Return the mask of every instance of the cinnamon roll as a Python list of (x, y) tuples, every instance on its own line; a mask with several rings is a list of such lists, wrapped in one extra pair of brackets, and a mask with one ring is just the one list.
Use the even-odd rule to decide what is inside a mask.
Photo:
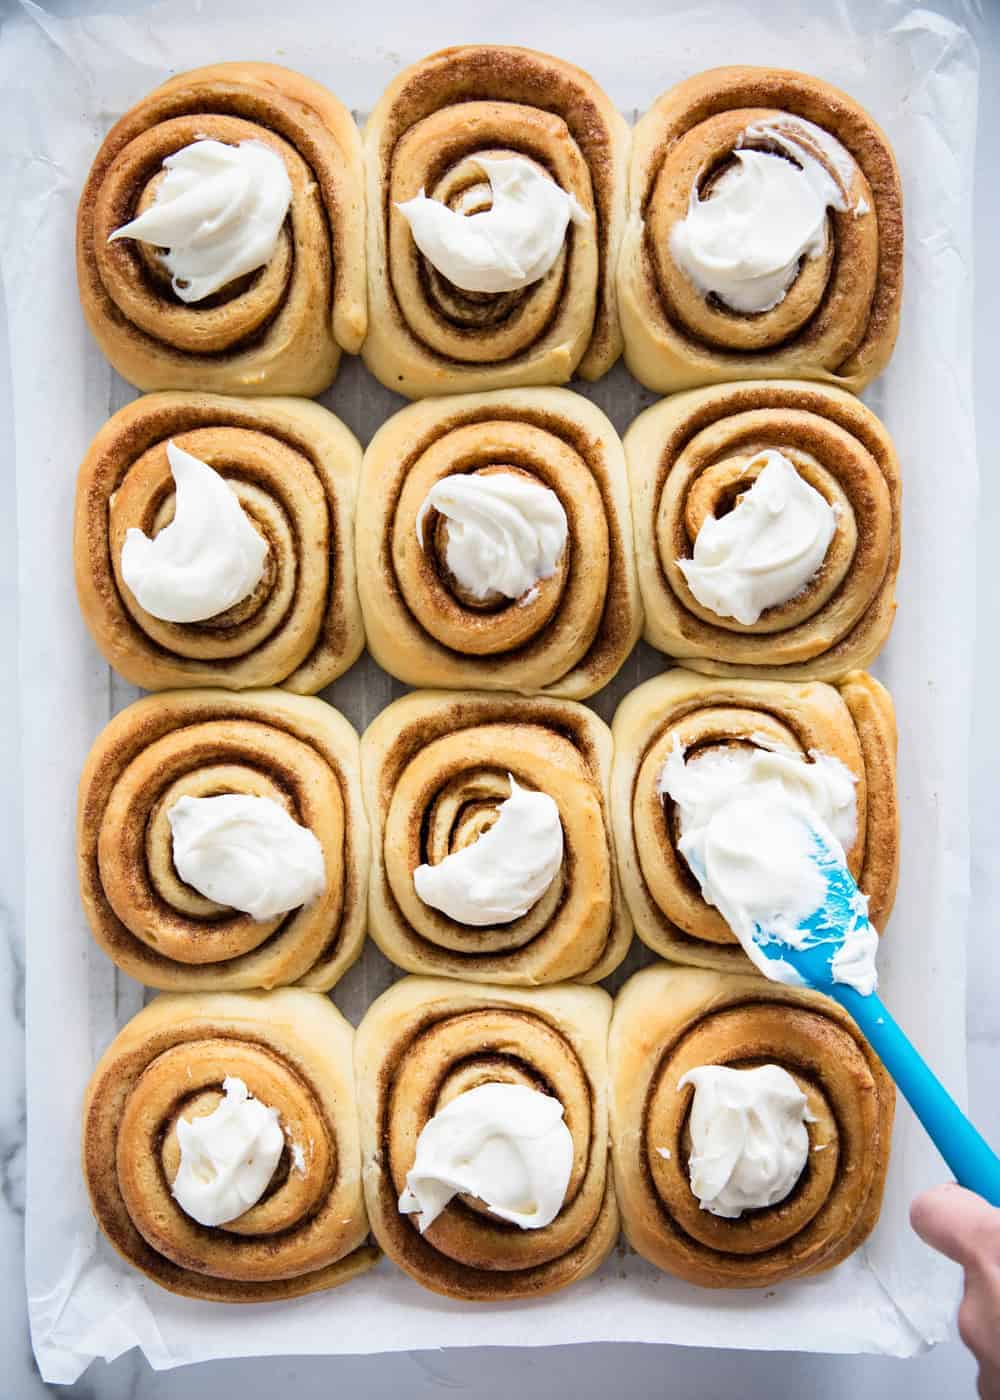
[(319, 394), (336, 375), (341, 351), (358, 352), (366, 332), (363, 166), (359, 133), (348, 110), (320, 84), (277, 65), (242, 62), (210, 65), (171, 78), (126, 113), (106, 135), (80, 197), (77, 226), (77, 272), (84, 314), (95, 339), (118, 373), (142, 390), (176, 389), (246, 394)]
[(359, 587), (369, 649), (381, 666), (410, 685), (538, 691), (580, 700), (598, 690), (614, 676), (638, 638), (641, 622), (623, 452), (613, 426), (594, 405), (565, 389), (519, 389), (441, 399), (410, 406), (391, 418), (375, 435), (364, 456), (357, 525)]
[(443, 50), (399, 73), (376, 105), (364, 131), (367, 174), (370, 328), (363, 352), (366, 365), (386, 386), (409, 397), (533, 384), (559, 384), (576, 372), (588, 379), (599, 378), (622, 351), (614, 276), (624, 217), (629, 128), (590, 76), (560, 59), (522, 48), (469, 44)]
[(824, 385), (785, 381), (758, 381), (696, 390), (666, 399), (640, 415), (625, 435), (646, 641), (708, 674), (833, 680), (874, 660), (892, 628), (900, 550), (901, 487), (899, 465), (891, 438), (879, 418), (850, 394)]
[(897, 335), (903, 278), (903, 220), (900, 178), (888, 140), (869, 115), (846, 94), (815, 77), (785, 70), (738, 66), (710, 70), (682, 82), (662, 96), (634, 129), (630, 173), (629, 216), (617, 271), (627, 365), (643, 385), (663, 393), (720, 382), (767, 377), (821, 379), (858, 392), (887, 365)]
[[(713, 679), (678, 668), (638, 686), (619, 706), (612, 725), (615, 747), (612, 806), (622, 886), (640, 938), (659, 955), (678, 962), (727, 971), (748, 972), (751, 965), (722, 914), (703, 899), (699, 883), (678, 847), (684, 832), (665, 779), (671, 756), (679, 751), (691, 766), (729, 764), (743, 782), (761, 755), (776, 754), (798, 784), (816, 787), (831, 779), (830, 812), (816, 810), (844, 846), (849, 870), (868, 899), (871, 924), (882, 933), (894, 903), (899, 857), (896, 782), (896, 726), (891, 698), (882, 686), (865, 672), (852, 672), (835, 687), (819, 682), (786, 683), (733, 678)], [(808, 800), (826, 801), (821, 792)]]
[(333, 414), (316, 404), (294, 399), (234, 399), (205, 394), (165, 393), (142, 397), (116, 413), (96, 436), (81, 467), (77, 487), (74, 540), (77, 589), (83, 615), (102, 654), (128, 681), (150, 690), (202, 685), (239, 689), (278, 684), (300, 693), (315, 693), (344, 672), (360, 656), (364, 642), (354, 560), (354, 512), (361, 455), (356, 439)]
[(357, 735), (341, 714), (321, 700), (267, 690), (233, 695), (215, 690), (190, 690), (143, 698), (117, 715), (100, 734), (84, 766), (78, 802), (78, 868), (83, 905), (96, 941), (120, 968), (147, 985), (174, 991), (228, 991), (295, 984), (328, 991), (359, 956), (364, 933), (369, 836), (360, 787)]
[[(667, 1273), (708, 1288), (766, 1287), (833, 1268), (859, 1247), (872, 1231), (879, 1216), (890, 1150), (895, 1098), (893, 1083), (849, 1016), (834, 1001), (814, 992), (749, 977), (661, 965), (636, 974), (616, 998), (609, 1043), (612, 1150), (617, 1193), (627, 1240), (645, 1258)], [(769, 1117), (766, 1156), (748, 1124)]]
[(603, 722), (587, 708), (571, 702), (474, 693), (417, 692), (394, 702), (373, 721), (362, 738), (363, 783), (373, 835), (369, 915), (370, 933), (387, 957), (408, 971), (513, 985), (541, 984), (572, 978), (597, 982), (624, 959), (632, 929), (619, 891), (608, 805), (612, 737)]
[[(391, 1259), (426, 1289), (461, 1300), (488, 1302), (541, 1296), (591, 1275), (609, 1253), (618, 1234), (618, 1217), (607, 1155), (607, 1033), (611, 1004), (603, 990), (570, 985), (531, 991), (426, 978), (405, 978), (376, 1000), (357, 1029), (355, 1055), (365, 1195), (374, 1236)], [(493, 1160), (479, 1151), (485, 1134), (495, 1142), (523, 1143)]]
[[(368, 1230), (360, 1174), (360, 1151), (352, 1068), (353, 1029), (326, 998), (295, 988), (275, 992), (158, 997), (127, 1024), (99, 1060), (84, 1101), (82, 1151), (83, 1171), (97, 1223), (117, 1253), (163, 1288), (191, 1298), (233, 1303), (275, 1301), (332, 1288), (361, 1274), (378, 1260), (378, 1250), (365, 1243)], [(241, 1154), (237, 1167), (230, 1156), (236, 1146)]]

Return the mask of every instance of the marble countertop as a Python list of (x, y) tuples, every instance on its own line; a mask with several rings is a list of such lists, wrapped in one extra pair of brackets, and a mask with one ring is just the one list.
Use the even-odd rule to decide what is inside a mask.
[[(211, 1363), (167, 1373), (154, 1373), (135, 1352), (110, 1365), (94, 1365), (75, 1386), (53, 1388), (83, 1400), (209, 1400), (231, 1390), (250, 1400), (294, 1388), (295, 1400), (340, 1395), (431, 1397), (444, 1390), (484, 1400), (514, 1392), (525, 1400), (572, 1392), (576, 1400), (608, 1395), (685, 1397), (807, 1395), (819, 1400), (849, 1394), (860, 1400), (974, 1395), (974, 1365), (956, 1342), (908, 1362), (883, 1359), (613, 1345), (407, 1353), (382, 1357), (281, 1358)], [(995, 533), (1000, 533), (1000, 474), (993, 463), (1000, 437), (1000, 397), (995, 390), (1000, 353), (1000, 273), (995, 248), (1000, 216), (1000, 6), (993, 0), (969, 0), (982, 58), (976, 223), (976, 404), (981, 486), (979, 557), (978, 675), (973, 708), (974, 761), (971, 806), (973, 853), (968, 1015), (971, 1111), (993, 1143), (1000, 1143), (1000, 1006), (994, 944), (1000, 901), (996, 792), (1000, 781), (1000, 747), (995, 740), (995, 697), (1000, 686), (1000, 594), (992, 574)], [(9, 351), (0, 307), (0, 450), (8, 487), (8, 509), (0, 514), (0, 654), (11, 659), (0, 675), (7, 703), (0, 709), (0, 771), (9, 791), (0, 811), (0, 1057), (7, 1070), (7, 1092), (0, 1101), (0, 1328), (5, 1351), (0, 1392), (11, 1400), (35, 1400), (47, 1391), (34, 1366), (26, 1322), (22, 1271), (24, 1222), (23, 951), (20, 923), (21, 845), (16, 687), (16, 545), (10, 417)], [(0, 0), (0, 21), (5, 11), (15, 0)]]

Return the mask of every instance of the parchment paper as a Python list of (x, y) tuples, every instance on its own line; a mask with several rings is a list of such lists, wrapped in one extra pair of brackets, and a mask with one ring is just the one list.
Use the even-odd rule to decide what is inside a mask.
[[(964, 1093), (964, 947), (968, 889), (967, 768), (973, 645), (976, 474), (970, 374), (971, 180), (976, 104), (976, 53), (967, 32), (943, 17), (889, 0), (841, 0), (808, 17), (797, 0), (769, 0), (763, 20), (742, 0), (685, 8), (652, 0), (463, 3), (330, 5), (322, 0), (179, 0), (130, 16), (99, 14), (84, 0), (66, 20), (24, 1), (0, 38), (0, 210), (16, 416), (28, 968), (28, 1293), (35, 1351), (46, 1380), (71, 1382), (91, 1361), (139, 1345), (157, 1369), (215, 1357), (610, 1340), (906, 1355), (943, 1338), (955, 1299), (955, 1274), (907, 1230), (907, 1204), (916, 1190), (944, 1176), (943, 1166), (904, 1106), (900, 1108), (883, 1217), (868, 1246), (830, 1275), (766, 1291), (709, 1295), (661, 1275), (621, 1247), (595, 1278), (539, 1303), (468, 1307), (431, 1297), (385, 1261), (369, 1276), (336, 1292), (272, 1306), (229, 1307), (175, 1299), (119, 1262), (93, 1225), (78, 1167), (78, 1110), (95, 1058), (144, 997), (92, 944), (76, 895), (73, 825), (76, 779), (87, 749), (108, 718), (136, 695), (102, 663), (77, 613), (69, 545), (75, 472), (93, 432), (134, 393), (112, 373), (89, 339), (78, 307), (73, 266), (73, 222), (77, 195), (101, 136), (120, 113), (174, 71), (222, 58), (274, 59), (312, 74), (358, 111), (366, 110), (399, 67), (444, 44), (472, 40), (522, 43), (557, 53), (589, 68), (631, 117), (684, 75), (727, 61), (805, 68), (847, 88), (885, 125), (900, 160), (907, 200), (907, 283), (902, 330), (893, 364), (867, 397), (895, 434), (904, 470), (904, 554), (897, 625), (878, 670), (893, 691), (899, 715), (903, 843), (902, 882), (881, 965), (885, 997), (955, 1093)], [(325, 400), (365, 441), (399, 402), (350, 361)], [(326, 694), (361, 728), (401, 688), (366, 659)], [(353, 1021), (396, 974), (371, 947), (334, 996)], [(622, 429), (652, 400), (621, 368), (587, 392)], [(641, 647), (594, 706), (607, 719), (624, 691), (663, 668), (662, 658)], [(633, 950), (626, 971), (650, 959)]]

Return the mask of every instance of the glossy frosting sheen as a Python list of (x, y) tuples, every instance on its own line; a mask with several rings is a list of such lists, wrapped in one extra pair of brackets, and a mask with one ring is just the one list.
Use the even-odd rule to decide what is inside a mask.
[[(853, 774), (837, 759), (813, 752), (810, 763), (796, 753), (744, 747), (709, 750), (686, 764), (680, 744), (675, 745), (661, 772), (657, 789), (678, 804), (681, 835), (677, 846), (698, 880), (705, 901), (719, 909), (751, 960), (770, 979), (801, 986), (801, 978), (787, 960), (764, 953), (763, 945), (776, 942), (792, 947), (810, 947), (817, 935), (804, 927), (827, 901), (828, 884), (817, 850), (846, 873), (846, 849), (853, 843), (857, 821)], [(866, 900), (855, 890), (855, 906), (844, 926), (844, 943), (832, 959), (833, 977), (866, 995), (875, 989), (877, 936), (866, 919)]]
[(282, 158), (262, 142), (249, 140), (234, 146), (204, 138), (164, 159), (165, 176), (158, 188), (152, 205), (135, 219), (113, 232), (110, 241), (128, 237), (165, 250), (161, 258), (172, 279), (174, 293), (185, 303), (197, 303), (237, 278), (264, 266), (272, 258), (291, 200), (291, 184)]
[(809, 1139), (806, 1127), (809, 1117), (806, 1098), (790, 1074), (778, 1065), (767, 1064), (747, 1070), (715, 1065), (704, 1065), (691, 1070), (679, 1080), (678, 1089), (690, 1084), (695, 1090), (690, 1113), (691, 1152), (689, 1162), (690, 1184), (703, 1209), (723, 1218), (738, 1218), (744, 1211), (767, 1207), (785, 1199), (796, 1184), (809, 1156)]
[(821, 566), (837, 526), (834, 511), (825, 498), (800, 476), (791, 462), (780, 452), (769, 448), (749, 466), (765, 461), (762, 471), (732, 511), (719, 518), (708, 516), (697, 533), (692, 559), (677, 562), (696, 600), (720, 617), (733, 618), (746, 626), (755, 623), (766, 609), (782, 604), (801, 591)]
[(278, 1111), (251, 1097), (243, 1080), (229, 1076), (223, 1081), (224, 1099), (210, 1115), (177, 1121), (177, 1135), (181, 1153), (180, 1166), (172, 1187), (172, 1195), (187, 1214), (204, 1226), (219, 1226), (239, 1217), (260, 1199), (272, 1177), (284, 1147), (284, 1136), (278, 1121)]
[(168, 811), (174, 863), (181, 878), (207, 898), (249, 914), (260, 922), (309, 903), (321, 893), (326, 883), (324, 856), (319, 841), (309, 829), (297, 823), (280, 805), (269, 798), (233, 793), (202, 798), (181, 796)]
[(420, 899), (459, 922), (480, 927), (510, 922), (525, 915), (546, 891), (559, 869), (563, 858), (563, 832), (557, 804), (547, 793), (522, 789), (510, 775), (511, 795), (499, 808), (495, 823), (472, 843), (447, 855), (438, 865), (423, 864), (414, 871), (414, 886)]
[[(671, 252), (676, 262), (704, 295), (714, 293), (729, 309), (748, 314), (764, 312), (781, 303), (798, 273), (801, 260), (823, 254), (828, 241), (827, 209), (846, 210), (854, 161), (834, 137), (804, 120), (785, 116), (775, 122), (754, 124), (744, 136), (777, 145), (780, 150), (737, 149), (732, 164), (720, 174), (703, 200), (696, 184), (691, 191), (687, 216), (675, 224), (671, 234)], [(855, 211), (858, 216), (868, 212), (860, 203)]]
[(554, 264), (562, 248), (568, 224), (589, 222), (589, 217), (571, 194), (567, 194), (531, 161), (519, 156), (503, 159), (475, 158), (489, 182), (492, 201), (489, 209), (468, 216), (426, 196), (423, 190), (414, 198), (396, 206), (409, 223), (415, 243), (442, 276), (461, 289), (474, 292), (499, 293), (519, 290), (542, 278)]
[(173, 520), (152, 538), (134, 526), (127, 531), (121, 554), (121, 572), (125, 583), (144, 610), (160, 620), (177, 623), (193, 623), (216, 616), (252, 594), (262, 576), (269, 545), (254, 527), (230, 487), (216, 471), (171, 441), (166, 448), (175, 486), (175, 511)]
[(418, 1226), (423, 1234), (456, 1194), (469, 1194), (481, 1200), (494, 1215), (524, 1229), (540, 1229), (553, 1221), (562, 1207), (572, 1168), (573, 1144), (559, 1100), (523, 1085), (486, 1083), (460, 1094), (426, 1123), (417, 1140), (416, 1157), (399, 1200), (400, 1213), (419, 1213)]
[(539, 483), (507, 471), (489, 474), (452, 474), (441, 479), (430, 489), (417, 518), (417, 537), (423, 548), (423, 526), (427, 512), (432, 508), (447, 518), (446, 564), (461, 587), (480, 600), (497, 593), (516, 600), (555, 571), (566, 544), (568, 529), (566, 514), (556, 493)]

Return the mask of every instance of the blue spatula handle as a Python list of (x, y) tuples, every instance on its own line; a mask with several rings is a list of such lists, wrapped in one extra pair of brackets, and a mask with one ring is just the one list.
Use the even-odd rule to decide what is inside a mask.
[(930, 1136), (959, 1184), (975, 1192), (994, 1206), (1000, 1206), (1000, 1159), (967, 1118), (934, 1074), (876, 995), (863, 996), (843, 984), (833, 984), (827, 990), (852, 1016)]

